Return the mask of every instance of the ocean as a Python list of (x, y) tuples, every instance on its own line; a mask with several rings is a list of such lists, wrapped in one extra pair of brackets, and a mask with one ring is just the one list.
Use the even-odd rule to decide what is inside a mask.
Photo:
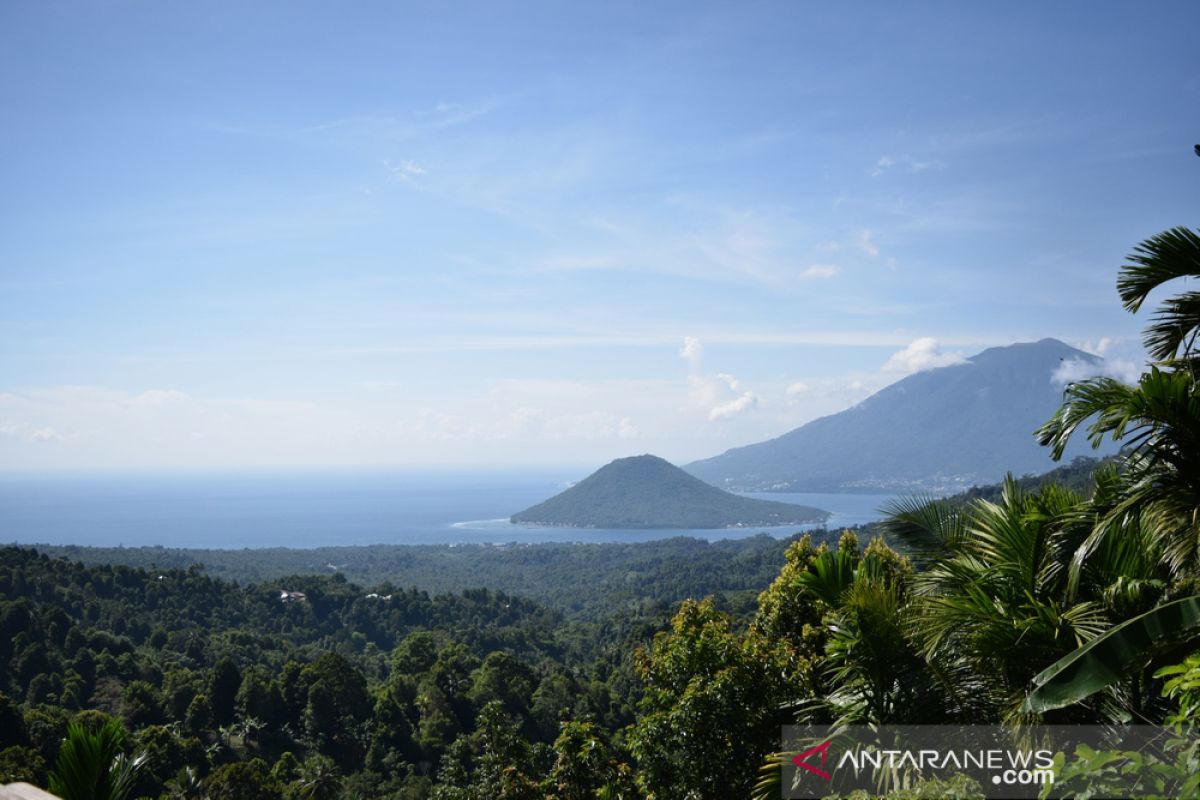
[[(615, 530), (535, 527), (510, 524), (508, 516), (550, 497), (586, 475), (586, 471), (417, 472), (389, 470), (340, 470), (215, 473), (79, 473), (0, 476), (0, 543), (138, 547), (143, 546), (230, 549), (278, 547), (302, 548), (376, 544), (431, 544), (646, 541), (685, 535), (711, 540), (737, 538), (764, 532), (782, 537), (809, 526), (707, 530)], [(814, 506), (834, 513), (824, 527), (835, 528), (878, 520), (880, 508), (893, 496), (874, 494), (772, 494), (748, 495)]]

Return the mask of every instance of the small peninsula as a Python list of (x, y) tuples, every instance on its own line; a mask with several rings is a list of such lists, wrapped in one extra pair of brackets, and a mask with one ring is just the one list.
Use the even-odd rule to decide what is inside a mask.
[(628, 529), (713, 529), (733, 527), (772, 526), (821, 522), (828, 518), (829, 513), (813, 507), (742, 497), (711, 486), (657, 456), (642, 455), (615, 460), (572, 487), (545, 501), (511, 516), (512, 523), (589, 528)]

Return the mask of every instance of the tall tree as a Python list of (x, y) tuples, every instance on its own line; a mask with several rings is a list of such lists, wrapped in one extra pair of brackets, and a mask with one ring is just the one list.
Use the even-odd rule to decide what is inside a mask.
[[(1069, 440), (1088, 420), (1087, 437), (1095, 448), (1106, 438), (1125, 444), (1124, 485), (1119, 500), (1102, 520), (1107, 525), (1129, 514), (1141, 514), (1149, 523), (1161, 545), (1165, 561), (1176, 575), (1200, 575), (1200, 351), (1196, 337), (1200, 334), (1200, 292), (1188, 291), (1164, 299), (1144, 334), (1148, 351), (1156, 361), (1134, 387), (1108, 377), (1096, 377), (1067, 386), (1063, 405), (1037, 433), (1040, 443), (1051, 446), (1054, 458), (1060, 458)], [(1118, 291), (1127, 310), (1137, 312), (1152, 291), (1173, 281), (1200, 278), (1200, 234), (1185, 228), (1174, 228), (1142, 242), (1119, 272)]]

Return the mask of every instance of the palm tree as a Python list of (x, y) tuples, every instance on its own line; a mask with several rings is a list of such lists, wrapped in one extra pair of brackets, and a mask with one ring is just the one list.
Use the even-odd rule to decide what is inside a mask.
[(55, 766), (49, 777), (49, 790), (65, 800), (124, 800), (131, 792), (138, 772), (145, 760), (145, 754), (140, 754), (132, 759), (122, 752), (125, 733), (120, 721), (111, 718), (94, 734), (78, 723), (72, 723), (60, 750)]
[[(1184, 227), (1176, 227), (1152, 237), (1138, 245), (1118, 276), (1118, 292), (1125, 308), (1135, 314), (1153, 290), (1172, 280), (1200, 277), (1200, 234)], [(1159, 362), (1187, 367), (1195, 364), (1197, 336), (1200, 332), (1200, 292), (1186, 292), (1162, 301), (1152, 323), (1145, 331), (1144, 340), (1150, 355)]]
[(169, 793), (171, 800), (200, 800), (204, 797), (202, 781), (194, 768), (189, 766), (182, 767), (174, 778), (166, 784), (166, 788)]
[(338, 768), (331, 758), (321, 755), (313, 755), (306, 759), (301, 767), (299, 779), (299, 795), (302, 800), (331, 800), (339, 795), (341, 791), (342, 783)]
[(1089, 598), (1090, 591), (1074, 598), (1068, 590), (1068, 573), (1058, 538), (1083, 501), (1078, 495), (1058, 487), (1049, 487), (1034, 495), (1023, 493), (1010, 476), (1005, 482), (1000, 502), (976, 501), (953, 510), (943, 501), (933, 501), (935, 508), (924, 510), (910, 503), (898, 507), (904, 516), (884, 526), (922, 541), (939, 543), (944, 553), (914, 580), (913, 633), (921, 642), (928, 669), (946, 694), (949, 714), (965, 722), (1017, 719), (1026, 684), (1037, 670), (1095, 637), (1109, 622), (1102, 604)]
[[(1148, 352), (1156, 361), (1134, 387), (1107, 377), (1096, 377), (1067, 386), (1063, 405), (1037, 433), (1040, 444), (1051, 446), (1054, 459), (1060, 458), (1068, 442), (1082, 424), (1094, 419), (1087, 429), (1087, 437), (1095, 448), (1106, 438), (1125, 443), (1126, 453), (1123, 463), (1124, 484), (1118, 500), (1100, 521), (1099, 530), (1133, 514), (1140, 514), (1160, 544), (1164, 560), (1175, 576), (1200, 574), (1200, 350), (1196, 346), (1200, 328), (1200, 292), (1189, 291), (1163, 300), (1144, 336)], [(1200, 278), (1200, 234), (1185, 228), (1173, 228), (1140, 244), (1120, 272), (1117, 288), (1126, 309), (1137, 312), (1153, 290), (1175, 279)]]
[[(1108, 585), (1105, 599), (1112, 611), (1128, 615), (1124, 621), (1035, 676), (1025, 710), (1042, 711), (1068, 705), (1131, 677), (1135, 686), (1148, 663), (1165, 649), (1200, 637), (1200, 597), (1170, 598), (1194, 592), (1200, 576), (1200, 347), (1200, 292), (1189, 291), (1164, 299), (1144, 334), (1144, 343), (1155, 362), (1134, 387), (1108, 378), (1094, 378), (1067, 386), (1064, 404), (1037, 433), (1040, 443), (1051, 446), (1054, 458), (1059, 458), (1072, 435), (1090, 419), (1087, 435), (1094, 448), (1107, 438), (1126, 444), (1120, 478), (1109, 478), (1108, 499), (1096, 504), (1092, 530), (1080, 541), (1070, 570), (1075, 581), (1097, 551), (1120, 552), (1127, 565), (1141, 563), (1138, 577)], [(1200, 278), (1200, 234), (1179, 226), (1140, 243), (1118, 276), (1118, 291), (1126, 310), (1137, 313), (1153, 290), (1173, 281)], [(1150, 569), (1145, 556), (1157, 557), (1176, 581), (1169, 585)], [(1132, 706), (1140, 704), (1135, 691)]]

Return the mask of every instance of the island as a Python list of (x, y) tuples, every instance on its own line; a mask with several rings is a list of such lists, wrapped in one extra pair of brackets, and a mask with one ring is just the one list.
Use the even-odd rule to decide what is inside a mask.
[(512, 523), (553, 526), (616, 529), (708, 529), (789, 525), (822, 522), (829, 517), (829, 512), (807, 506), (749, 498), (724, 491), (704, 482), (661, 458), (648, 454), (615, 460), (573, 486), (545, 501), (511, 516)]

